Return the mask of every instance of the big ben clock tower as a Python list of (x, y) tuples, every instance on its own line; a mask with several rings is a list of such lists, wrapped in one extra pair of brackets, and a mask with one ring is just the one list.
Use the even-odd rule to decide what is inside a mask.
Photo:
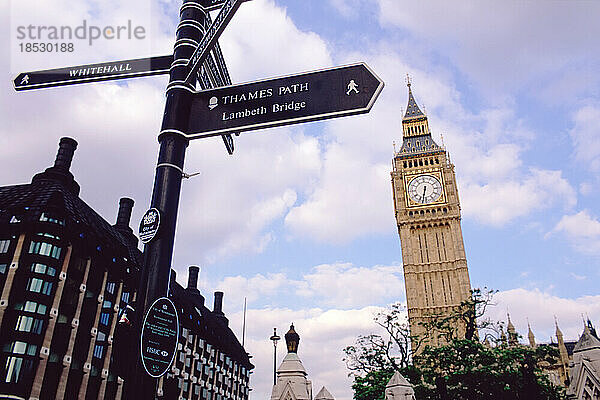
[[(392, 182), (396, 218), (401, 245), (410, 331), (411, 335), (432, 345), (441, 344), (436, 337), (427, 337), (423, 324), (435, 316), (448, 316), (464, 301), (470, 297), (470, 284), (460, 222), (461, 218), (459, 200), (454, 169), (445, 150), (434, 142), (429, 129), (427, 116), (420, 110), (413, 96), (410, 81), (408, 81), (409, 97), (406, 112), (402, 120), (403, 142), (399, 152), (395, 153), (393, 161)], [(464, 326), (456, 325), (458, 336), (464, 336)]]

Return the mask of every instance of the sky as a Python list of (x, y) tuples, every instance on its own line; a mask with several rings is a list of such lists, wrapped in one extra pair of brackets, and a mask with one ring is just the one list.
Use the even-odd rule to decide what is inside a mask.
[[(435, 1), (401, 2), (393, 0), (251, 0), (242, 5), (219, 40), (234, 84), (243, 82), (365, 61), (386, 84), (369, 114), (244, 133), (235, 138), (236, 152), (229, 157), (220, 138), (193, 140), (187, 150), (185, 171), (202, 173), (183, 182), (173, 262), (180, 283), (186, 285), (188, 265), (200, 265), (200, 288), (210, 305), (215, 290), (225, 291), (224, 308), (232, 328), (241, 338), (244, 297), (248, 304), (245, 345), (256, 367), (251, 378), (251, 400), (266, 399), (271, 391), (273, 346), (269, 339), (274, 326), (283, 334), (293, 321), (301, 338), (299, 351), (316, 393), (324, 384), (337, 400), (352, 399), (351, 380), (342, 359), (342, 348), (352, 344), (358, 335), (377, 332), (372, 316), (394, 302), (406, 302), (400, 248), (394, 216), (390, 177), (394, 143), (401, 144), (401, 113), (407, 102), (406, 74), (410, 74), (414, 96), (427, 114), (434, 139), (445, 146), (455, 166), (461, 204), (463, 233), (472, 287), (499, 290), (489, 317), (504, 321), (508, 312), (518, 331), (526, 337), (528, 320), (539, 342), (548, 342), (553, 334), (555, 315), (567, 340), (576, 340), (582, 330), (582, 314), (600, 325), (600, 208), (596, 200), (600, 194), (600, 48), (600, 3), (593, 1)], [(52, 0), (15, 0), (1, 3), (0, 112), (0, 158), (6, 167), (0, 170), (0, 185), (27, 183), (34, 174), (53, 164), (59, 138), (67, 135), (79, 141), (72, 168), (84, 200), (110, 222), (115, 222), (119, 197), (135, 198), (132, 226), (136, 226), (150, 202), (167, 77), (163, 76), (15, 93), (11, 82), (19, 72), (168, 54), (172, 52), (180, 2), (168, 0)], [(73, 52), (27, 53), (20, 45), (37, 40), (18, 37), (18, 26), (80, 26), (85, 19), (88, 26), (134, 25), (144, 27), (144, 39), (76, 39)], [(276, 351), (280, 361), (286, 352), (281, 342)]]

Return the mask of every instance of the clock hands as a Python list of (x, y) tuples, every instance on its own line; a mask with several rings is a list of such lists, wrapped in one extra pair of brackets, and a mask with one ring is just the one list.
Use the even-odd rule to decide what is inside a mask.
[(425, 201), (426, 187), (426, 185), (424, 185), (423, 190), (422, 200)]

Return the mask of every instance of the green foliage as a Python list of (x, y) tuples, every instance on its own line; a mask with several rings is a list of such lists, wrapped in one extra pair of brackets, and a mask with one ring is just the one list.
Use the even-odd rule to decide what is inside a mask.
[(356, 375), (352, 387), (354, 391), (354, 400), (385, 400), (385, 389), (387, 384), (393, 375), (395, 370), (389, 369), (384, 369), (382, 370), (374, 370), (369, 372), (363, 377)]
[(437, 347), (426, 347), (415, 360), (422, 374), (422, 381), (418, 383), (420, 396), (418, 400), (437, 399), (469, 400), (474, 399), (555, 400), (565, 399), (564, 390), (553, 385), (540, 369), (541, 362), (555, 362), (557, 355), (556, 349), (546, 346), (534, 348), (519, 345), (511, 347), (507, 346), (488, 347), (474, 340), (453, 340), (450, 344)]

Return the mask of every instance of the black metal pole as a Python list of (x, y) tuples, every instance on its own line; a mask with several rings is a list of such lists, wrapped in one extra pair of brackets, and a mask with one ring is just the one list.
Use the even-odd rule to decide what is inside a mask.
[(276, 385), (277, 381), (276, 377), (277, 359), (277, 355), (276, 350), (278, 341), (282, 338), (279, 337), (276, 332), (276, 328), (274, 328), (274, 330), (273, 334), (270, 338), (271, 341), (273, 341), (274, 347), (274, 364), (273, 375), (274, 383), (272, 384)]
[[(174, 48), (174, 59), (170, 74), (170, 80), (166, 92), (166, 102), (161, 131), (159, 138), (160, 148), (154, 184), (151, 207), (158, 209), (161, 214), (160, 227), (156, 238), (146, 245), (144, 251), (144, 261), (137, 300), (137, 340), (140, 340), (141, 325), (144, 316), (155, 299), (167, 295), (170, 273), (181, 185), (186, 149), (189, 141), (182, 135), (186, 131), (190, 116), (190, 109), (193, 96), (193, 88), (183, 82), (188, 73), (187, 62), (203, 34), (205, 13), (196, 0), (184, 0), (180, 13), (180, 23), (177, 30), (177, 38)], [(125, 398), (152, 400), (156, 398), (157, 379), (152, 378), (144, 371), (138, 346), (136, 350), (138, 357), (136, 365), (136, 378), (126, 389)]]

